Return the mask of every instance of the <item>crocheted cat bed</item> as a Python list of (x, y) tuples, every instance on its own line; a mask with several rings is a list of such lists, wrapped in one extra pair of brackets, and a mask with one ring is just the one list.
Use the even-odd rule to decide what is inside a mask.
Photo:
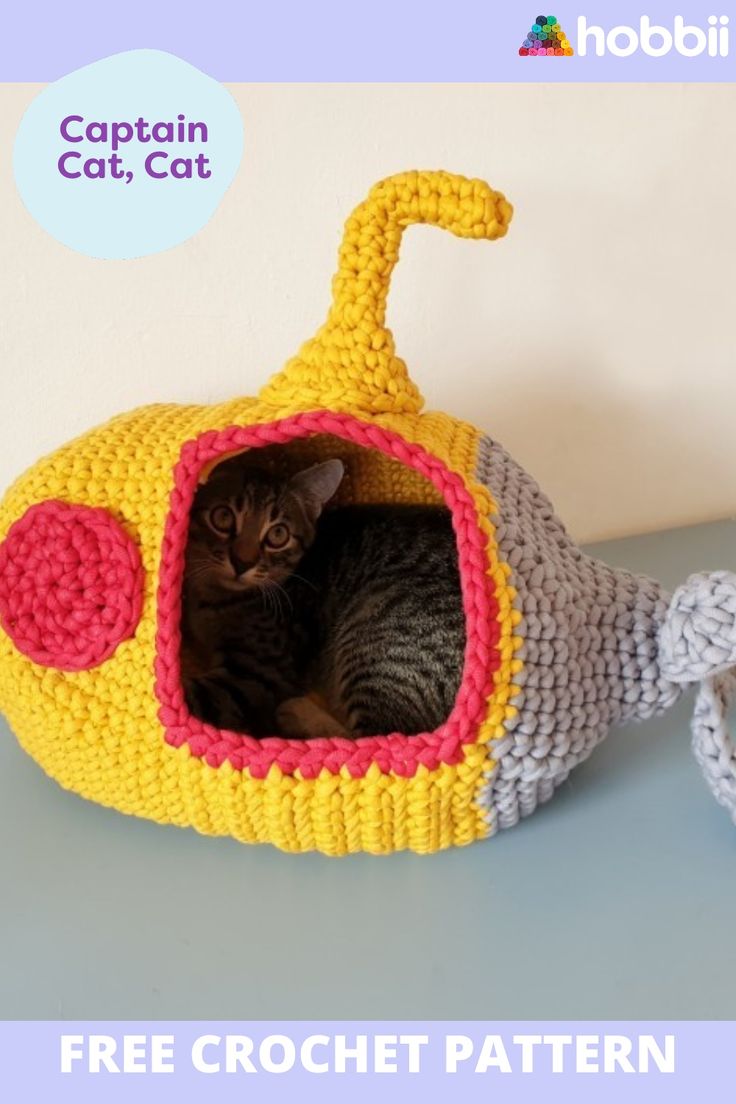
[[(675, 702), (684, 683), (703, 680), (694, 721), (694, 750), (717, 799), (735, 812), (736, 760), (723, 718), (735, 681), (728, 669), (736, 660), (736, 577), (723, 573), (693, 578), (670, 599), (656, 581), (611, 568), (583, 554), (572, 542), (539, 488), (493, 439), (444, 413), (427, 413), (384, 324), (386, 297), (403, 230), (412, 223), (433, 223), (461, 237), (495, 239), (505, 235), (513, 209), (483, 182), (439, 172), (412, 172), (380, 182), (347, 221), (328, 321), (258, 396), (215, 406), (158, 405), (121, 416), (42, 460), (11, 487), (0, 508), (0, 704), (24, 748), (64, 787), (124, 812), (295, 851), (384, 853), (405, 848), (425, 853), (489, 836), (535, 810), (616, 724), (652, 716)], [(467, 633), (463, 680), (453, 711), (439, 730), (416, 735), (313, 739), (255, 738), (217, 730), (189, 716), (182, 693), (179, 667), (181, 586), (188, 513), (198, 481), (225, 454), (277, 445), (296, 450), (299, 459), (339, 454), (346, 463), (345, 494), (354, 501), (444, 501), (451, 510), (457, 539)]]

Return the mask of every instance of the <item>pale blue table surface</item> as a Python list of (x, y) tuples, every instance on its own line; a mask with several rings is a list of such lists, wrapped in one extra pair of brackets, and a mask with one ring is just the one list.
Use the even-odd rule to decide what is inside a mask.
[[(547, 805), (527, 821), (487, 842), (429, 857), (360, 855), (337, 860), (316, 855), (296, 856), (136, 820), (93, 805), (59, 789), (18, 747), (0, 720), (0, 1017), (18, 1018), (736, 1018), (736, 828), (710, 796), (689, 750), (689, 698), (663, 719), (613, 733)], [(602, 544), (593, 550), (615, 563), (655, 575), (672, 587), (693, 570), (736, 566), (736, 523), (720, 523)]]

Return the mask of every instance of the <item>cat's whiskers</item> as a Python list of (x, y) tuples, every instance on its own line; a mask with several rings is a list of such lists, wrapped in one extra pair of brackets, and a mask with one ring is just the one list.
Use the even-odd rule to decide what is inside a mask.
[(292, 572), (290, 577), (308, 586), (316, 593), (318, 593), (318, 589), (316, 585), (309, 580), (295, 572)]
[(275, 580), (267, 578), (257, 584), (257, 588), (261, 595), (264, 606), (273, 617), (284, 618), (285, 614), (283, 603), (284, 597), (288, 601), (290, 610), (293, 615), (293, 606), (290, 597), (281, 585)]
[(265, 591), (268, 595), (273, 616), (279, 618), (283, 616), (283, 611), (281, 606), (280, 597), (272, 580), (268, 579), (263, 584)]
[(283, 614), (278, 594), (274, 587), (272, 580), (266, 578), (259, 584), (259, 588), (266, 602), (269, 614), (276, 619), (280, 618)]
[(282, 613), (277, 594), (270, 585), (267, 585), (267, 589), (272, 607), (274, 617), (280, 618)]
[(184, 579), (190, 581), (201, 577), (207, 575), (213, 571), (213, 564), (209, 562), (205, 561), (204, 562), (196, 563), (186, 568), (184, 575)]
[(268, 614), (272, 615), (273, 610), (272, 609), (271, 598), (268, 587), (265, 583), (256, 583), (256, 588), (261, 598), (263, 608)]
[(270, 585), (274, 590), (274, 592), (280, 603), (284, 598), (288, 604), (291, 613), (293, 614), (294, 610), (293, 604), (290, 596), (282, 584), (275, 580), (269, 580)]

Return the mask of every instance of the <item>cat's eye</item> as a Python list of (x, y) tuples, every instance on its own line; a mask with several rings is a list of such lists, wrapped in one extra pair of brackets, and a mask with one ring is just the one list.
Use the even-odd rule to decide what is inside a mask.
[(235, 517), (234, 513), (230, 507), (223, 505), (219, 505), (210, 510), (209, 515), (209, 522), (212, 528), (217, 532), (223, 535), (229, 534), (233, 529), (235, 521)]
[(271, 547), (277, 549), (285, 547), (290, 538), (290, 533), (289, 529), (285, 524), (277, 523), (269, 528), (266, 534), (266, 543)]

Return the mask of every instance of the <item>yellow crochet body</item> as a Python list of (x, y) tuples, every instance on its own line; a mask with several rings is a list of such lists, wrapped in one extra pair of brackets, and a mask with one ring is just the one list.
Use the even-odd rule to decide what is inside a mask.
[[(245, 398), (215, 406), (154, 405), (116, 418), (42, 460), (11, 487), (0, 506), (0, 542), (33, 505), (51, 500), (104, 510), (116, 520), (139, 551), (143, 575), (143, 606), (135, 631), (100, 664), (76, 672), (39, 664), (18, 649), (10, 631), (0, 632), (0, 704), (23, 746), (61, 786), (120, 811), (249, 842), (270, 842), (288, 851), (318, 850), (333, 855), (362, 850), (380, 854), (406, 848), (422, 853), (471, 842), (489, 834), (488, 820), (479, 799), (493, 764), (493, 747), (513, 713), (518, 621), (508, 566), (499, 561), (492, 523), (495, 507), (488, 489), (475, 479), (480, 435), (474, 427), (441, 413), (422, 413), (420, 398), (384, 324), (386, 295), (403, 228), (413, 222), (432, 222), (465, 237), (495, 238), (504, 234), (512, 211), (504, 199), (482, 183), (440, 173), (409, 173), (378, 185), (347, 222), (328, 321), (256, 398)], [(174, 747), (162, 718), (162, 701), (177, 702), (176, 687), (161, 688), (174, 668), (161, 663), (161, 654), (172, 655), (175, 643), (161, 614), (177, 559), (172, 550), (182, 459), (194, 442), (224, 441), (234, 427), (264, 428), (263, 446), (279, 447), (278, 434), (284, 432), (298, 456), (332, 455), (337, 436), (348, 471), (344, 495), (354, 501), (435, 501), (445, 493), (429, 482), (421, 466), (423, 454), (437, 461), (444, 487), (459, 486), (470, 497), (485, 547), (479, 571), (484, 572), (497, 626), (493, 649), (495, 667), (480, 722), (462, 738), (454, 761), (418, 766), (409, 777), (373, 762), (358, 775), (348, 762), (306, 778), (302, 768), (284, 769), (286, 751), (279, 751), (263, 778), (247, 766), (239, 770), (227, 757), (215, 766), (188, 741)], [(401, 462), (403, 442), (415, 466)]]

